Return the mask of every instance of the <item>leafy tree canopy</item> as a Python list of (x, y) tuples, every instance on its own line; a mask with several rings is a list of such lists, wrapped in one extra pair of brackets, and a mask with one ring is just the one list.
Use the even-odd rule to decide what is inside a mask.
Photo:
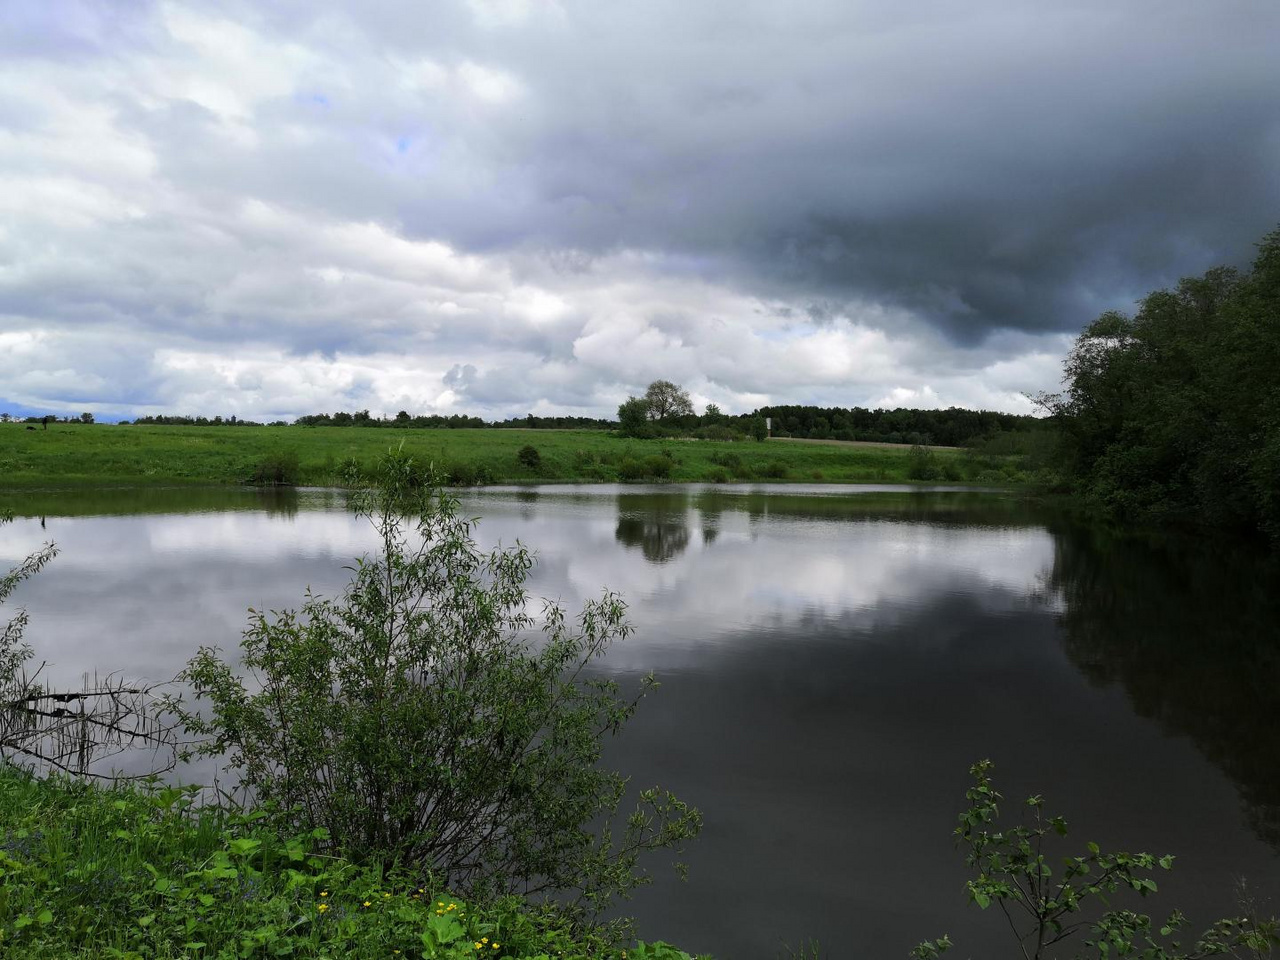
[(693, 406), (687, 391), (672, 382), (665, 380), (657, 380), (648, 385), (644, 398), (648, 408), (648, 414), (651, 419), (662, 421), (672, 417), (693, 415)]

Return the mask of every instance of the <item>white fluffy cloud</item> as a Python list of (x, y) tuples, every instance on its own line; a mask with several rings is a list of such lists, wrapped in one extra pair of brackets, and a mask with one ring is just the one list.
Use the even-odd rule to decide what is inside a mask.
[[(1175, 124), (1152, 112), (1151, 129), (1116, 142), (1116, 125), (1164, 102), (1165, 89), (1108, 61), (1139, 42), (1184, 54), (1209, 20), (1182, 13), (1143, 35), (1136, 16), (1082, 1), (1057, 18), (1058, 39), (1107, 68), (1113, 101), (1093, 109), (1068, 100), (1065, 60), (1028, 61), (1042, 27), (991, 0), (957, 21), (877, 2), (813, 7), (780, 20), (768, 5), (613, 9), (547, 0), (470, 0), (453, 4), (160, 3), (119, 9), (75, 0), (14, 0), (0, 12), (0, 404), (29, 411), (189, 412), (275, 418), (337, 408), (512, 416), (530, 411), (604, 415), (657, 376), (683, 382), (699, 400), (737, 411), (768, 402), (1031, 409), (1025, 394), (1054, 387), (1074, 327), (1168, 279), (1157, 253), (1203, 268), (1260, 233), (1256, 215), (1200, 233), (1154, 215), (1163, 198), (1133, 187), (1141, 173), (1175, 186), (1193, 164), (1166, 169), (1153, 147), (1203, 118), (1197, 106)], [(1278, 71), (1261, 53), (1280, 20), (1261, 6), (1228, 64), (1185, 63), (1222, 128), (1254, 132), (1276, 109), (1263, 93)], [(1280, 189), (1251, 168), (1253, 137), (1232, 148), (1238, 187), (1253, 209)], [(1007, 86), (1017, 67), (1044, 99), (1034, 111)], [(945, 64), (903, 72), (898, 56), (948, 53)], [(1129, 196), (1125, 225), (1100, 204)], [(1231, 16), (1218, 16), (1216, 36), (1234, 35)], [(1110, 192), (1082, 185), (1090, 171)], [(1049, 160), (1074, 144), (1073, 162)], [(973, 39), (968, 54), (945, 38)], [(1184, 189), (1181, 210), (1200, 215)]]

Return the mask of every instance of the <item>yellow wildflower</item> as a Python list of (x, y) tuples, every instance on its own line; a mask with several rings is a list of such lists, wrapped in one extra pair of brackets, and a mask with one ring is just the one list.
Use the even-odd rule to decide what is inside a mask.
[(363, 902), (363, 906), (367, 908), (371, 906), (371, 901), (367, 900)]
[(474, 948), (477, 950), (481, 949), (482, 944), (478, 941), (477, 941), (475, 942), (474, 943)]
[(317, 907), (318, 911), (322, 913), (328, 910), (328, 904), (324, 903), (320, 903)]

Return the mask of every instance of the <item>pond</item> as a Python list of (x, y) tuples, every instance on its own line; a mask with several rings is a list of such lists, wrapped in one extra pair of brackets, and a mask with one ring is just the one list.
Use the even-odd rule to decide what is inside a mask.
[[(661, 683), (607, 755), (638, 786), (659, 783), (703, 809), (707, 827), (688, 853), (689, 881), (654, 863), (655, 882), (628, 904), (642, 934), (727, 958), (771, 958), (812, 938), (832, 957), (903, 957), (918, 940), (949, 933), (960, 956), (1011, 955), (1014, 948), (1000, 916), (966, 905), (964, 864), (950, 837), (974, 760), (993, 759), (997, 785), (1012, 802), (1038, 792), (1072, 824), (1066, 854), (1087, 841), (1178, 857), (1149, 908), (1161, 919), (1177, 905), (1197, 924), (1237, 911), (1237, 881), (1273, 911), (1280, 911), (1280, 585), (1272, 565), (1246, 551), (1208, 543), (1137, 541), (1078, 526), (1009, 494), (882, 487), (599, 487), (484, 488), (463, 495), (483, 546), (521, 541), (538, 553), (530, 591), (575, 609), (607, 587), (625, 595), (636, 633), (611, 651), (601, 667), (628, 686), (652, 670)], [(249, 608), (297, 607), (307, 588), (333, 595), (346, 583), (352, 558), (373, 547), (371, 530), (345, 512), (342, 495), (333, 491), (157, 490), (9, 496), (19, 519), (0, 534), (0, 565), (9, 566), (48, 538), (57, 541), (61, 555), (14, 598), (30, 611), (29, 639), (55, 681), (75, 683), (86, 671), (156, 679), (173, 676), (200, 643), (234, 649)]]

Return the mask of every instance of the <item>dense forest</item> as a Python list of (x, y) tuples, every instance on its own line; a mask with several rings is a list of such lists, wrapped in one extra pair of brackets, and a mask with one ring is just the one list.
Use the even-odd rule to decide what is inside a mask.
[(1249, 272), (1221, 267), (1144, 298), (1135, 316), (1106, 312), (1083, 331), (1066, 361), (1063, 393), (1040, 398), (1060, 431), (1060, 468), (1074, 495), (1094, 509), (1123, 520), (1164, 521), (1194, 519), (1219, 527), (1261, 531), (1280, 539), (1280, 232), (1267, 234)]
[(828, 439), (959, 446), (1006, 431), (1034, 429), (1043, 425), (1043, 421), (1031, 416), (959, 408), (935, 409), (878, 409), (801, 406), (765, 406), (752, 414), (772, 419), (774, 436), (813, 439)]

